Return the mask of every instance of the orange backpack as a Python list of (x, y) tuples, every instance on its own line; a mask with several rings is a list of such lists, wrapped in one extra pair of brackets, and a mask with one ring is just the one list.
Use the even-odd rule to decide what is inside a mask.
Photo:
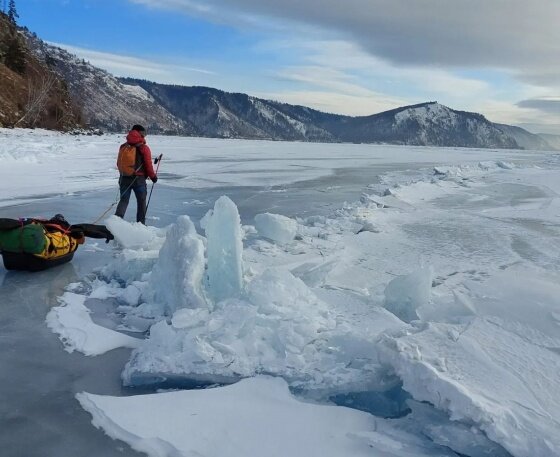
[(126, 143), (120, 146), (117, 161), (117, 167), (122, 177), (123, 176), (134, 176), (136, 171), (137, 171), (141, 168), (143, 164), (138, 149), (135, 145)]

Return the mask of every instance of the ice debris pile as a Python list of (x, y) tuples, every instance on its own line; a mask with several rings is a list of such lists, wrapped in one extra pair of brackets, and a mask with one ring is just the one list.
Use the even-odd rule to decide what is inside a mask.
[[(222, 196), (205, 222), (206, 239), (202, 241), (189, 218), (184, 215), (170, 228), (147, 281), (131, 285), (142, 290), (139, 305), (126, 310), (128, 322), (151, 322), (150, 335), (133, 354), (123, 373), (124, 382), (129, 385), (152, 384), (157, 380), (182, 385), (230, 382), (258, 374), (282, 376), (294, 387), (305, 390), (328, 389), (334, 392), (368, 388), (376, 382), (374, 351), (369, 342), (356, 337), (345, 323), (340, 321), (303, 281), (286, 269), (268, 268), (242, 283), (242, 233), (237, 209), (231, 200)], [(364, 360), (347, 363), (357, 351), (356, 344), (361, 344)], [(276, 232), (281, 232), (281, 218), (272, 218)], [(393, 317), (386, 313), (387, 325), (394, 325)], [(296, 221), (290, 220), (285, 227), (292, 228)], [(203, 253), (205, 243), (207, 256), (206, 263)]]

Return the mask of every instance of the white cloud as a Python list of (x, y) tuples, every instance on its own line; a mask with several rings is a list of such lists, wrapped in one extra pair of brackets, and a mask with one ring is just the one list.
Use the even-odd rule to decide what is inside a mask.
[(255, 93), (254, 96), (278, 101), (295, 105), (303, 105), (320, 111), (337, 114), (354, 115), (370, 115), (391, 109), (397, 106), (401, 106), (406, 105), (406, 101), (398, 98), (392, 98), (378, 94), (373, 93), (367, 96), (361, 96), (323, 91), (302, 91), (285, 91), (276, 93), (270, 92)]
[(91, 64), (103, 69), (117, 76), (127, 76), (156, 81), (161, 83), (180, 84), (187, 84), (189, 77), (192, 79), (193, 75), (213, 75), (215, 72), (199, 68), (166, 63), (166, 62), (144, 59), (136, 57), (103, 52), (68, 45), (59, 43), (49, 43), (55, 46), (62, 48), (73, 54), (90, 62)]
[[(457, 76), (448, 71), (413, 67), (401, 68), (368, 54), (353, 43), (340, 41), (308, 41), (302, 44), (299, 40), (272, 42), (260, 45), (262, 49), (268, 49), (271, 53), (276, 49), (296, 49), (299, 45), (301, 64), (288, 66), (278, 70), (274, 76), (301, 86), (296, 89), (287, 89), (285, 98), (278, 92), (274, 92), (275, 96), (291, 103), (295, 101), (295, 94), (301, 94), (309, 105), (318, 108), (328, 105), (329, 111), (353, 115), (366, 115), (408, 104), (432, 100), (448, 100), (463, 105), (474, 98), (488, 97), (491, 93), (491, 87), (485, 81)], [(328, 92), (332, 95), (332, 101), (328, 102), (325, 97)]]
[(408, 65), (435, 65), (459, 67), (504, 67), (516, 69), (523, 73), (530, 70), (536, 74), (535, 67), (560, 68), (558, 58), (560, 51), (560, 29), (557, 24), (560, 13), (560, 2), (556, 0), (467, 0), (460, 1), (424, 0), (420, 1), (402, 0), (284, 0), (280, 2), (273, 0), (160, 0), (156, 3), (150, 0), (130, 0), (141, 4), (182, 10), (190, 14), (202, 14), (210, 18), (235, 24), (249, 16), (261, 15), (261, 17), (289, 20), (322, 28), (333, 33), (340, 33), (351, 38), (373, 54), (391, 61)]
[(430, 91), (436, 94), (454, 95), (463, 94), (466, 98), (488, 93), (489, 87), (488, 82), (472, 78), (467, 78), (454, 75), (451, 71), (434, 68), (417, 66), (410, 66), (404, 67), (393, 64), (386, 60), (370, 55), (357, 45), (351, 42), (338, 40), (331, 41), (308, 42), (305, 46), (310, 53), (307, 58), (315, 64), (325, 67), (330, 67), (342, 72), (356, 72), (377, 79), (402, 82), (412, 86), (422, 87), (426, 93)]
[(351, 82), (354, 78), (349, 74), (327, 66), (296, 66), (292, 67), (287, 67), (280, 71), (277, 76), (286, 80), (305, 84), (329, 90), (335, 92), (357, 96), (369, 96), (374, 93), (355, 82)]

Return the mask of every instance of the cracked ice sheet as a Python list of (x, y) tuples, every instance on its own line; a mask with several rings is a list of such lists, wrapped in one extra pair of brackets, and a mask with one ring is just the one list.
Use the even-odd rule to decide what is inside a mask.
[[(543, 270), (533, 265), (517, 265), (496, 273), (484, 282), (466, 281), (462, 290), (456, 288), (456, 300), (474, 315), (452, 323), (418, 322), (408, 329), (382, 338), (379, 349), (380, 361), (390, 366), (403, 381), (403, 388), (417, 400), (430, 402), (437, 408), (448, 413), (452, 420), (474, 425), (516, 457), (536, 456), (543, 457), (560, 455), (560, 305), (560, 277), (557, 272)], [(438, 316), (437, 304), (431, 303), (433, 316)]]
[[(478, 212), (482, 215), (493, 218), (543, 221), (549, 227), (560, 222), (560, 184), (557, 170), (537, 168), (511, 169), (506, 173), (494, 173), (487, 176), (486, 183), (491, 192), (484, 194), (486, 189), (475, 189), (473, 196), (479, 194), (480, 198)], [(496, 200), (500, 193), (504, 197), (509, 197), (502, 201)], [(488, 202), (495, 203), (488, 207)], [(472, 202), (475, 203), (474, 196)]]
[(231, 386), (203, 390), (181, 391), (129, 397), (112, 397), (81, 393), (76, 396), (81, 404), (92, 416), (92, 423), (113, 438), (125, 441), (133, 448), (154, 457), (183, 456), (228, 457), (284, 457), (288, 456), (329, 457), (351, 456), (356, 457), (451, 457), (456, 455), (430, 442), (427, 438), (410, 434), (398, 427), (399, 422), (376, 418), (366, 413), (343, 407), (313, 404), (300, 401), (290, 394), (286, 382), (281, 379), (262, 376), (243, 380)]

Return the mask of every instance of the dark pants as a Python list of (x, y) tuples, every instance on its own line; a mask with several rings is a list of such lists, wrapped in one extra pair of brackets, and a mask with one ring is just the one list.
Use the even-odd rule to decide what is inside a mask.
[(119, 179), (120, 196), (120, 200), (117, 207), (115, 215), (119, 217), (123, 218), (126, 212), (132, 190), (134, 192), (137, 203), (137, 210), (136, 221), (145, 224), (147, 188), (146, 178), (142, 176), (138, 176), (132, 177), (124, 176)]

